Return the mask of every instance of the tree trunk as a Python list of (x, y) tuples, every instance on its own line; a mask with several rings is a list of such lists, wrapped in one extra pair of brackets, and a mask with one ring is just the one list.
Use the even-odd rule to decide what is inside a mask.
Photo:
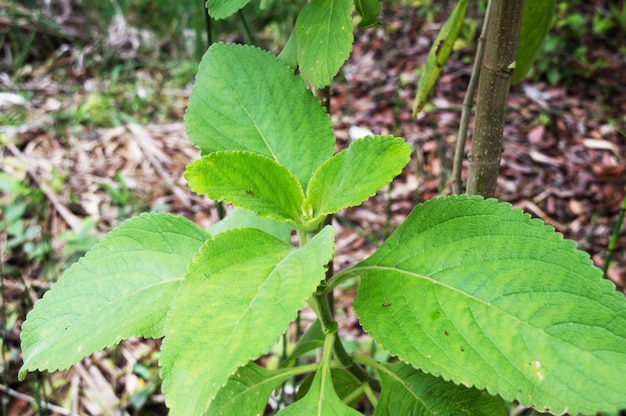
[(487, 25), (485, 49), (478, 87), (475, 128), (469, 158), (469, 167), (467, 189), (467, 193), (471, 195), (477, 194), (487, 197), (493, 197), (495, 193), (502, 149), (504, 119), (510, 85), (511, 77), (513, 72), (518, 38), (521, 26), (523, 7), (523, 0), (492, 0), (490, 15)]

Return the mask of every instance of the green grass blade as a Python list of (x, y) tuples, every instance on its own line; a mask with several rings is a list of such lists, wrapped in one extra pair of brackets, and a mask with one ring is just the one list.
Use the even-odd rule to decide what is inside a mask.
[(451, 53), (463, 23), (467, 7), (467, 0), (460, 0), (457, 4), (454, 10), (446, 22), (442, 27), (430, 50), (425, 64), (422, 69), (420, 77), (418, 81), (416, 97), (414, 102), (413, 113), (414, 117), (423, 108), (430, 92), (439, 78), (450, 54)]
[(517, 48), (516, 61), (515, 70), (512, 77), (512, 84), (517, 84), (523, 80), (532, 66), (551, 25), (555, 6), (556, 0), (525, 1), (522, 21), (522, 25)]

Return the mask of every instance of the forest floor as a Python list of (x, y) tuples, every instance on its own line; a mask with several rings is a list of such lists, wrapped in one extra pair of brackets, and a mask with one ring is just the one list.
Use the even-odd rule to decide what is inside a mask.
[[(141, 212), (159, 210), (184, 215), (205, 227), (219, 220), (216, 204), (189, 191), (181, 176), (187, 163), (198, 157), (198, 151), (187, 141), (182, 118), (192, 86), (167, 84), (156, 68), (147, 66), (131, 69), (132, 88), (113, 77), (96, 77), (80, 71), (79, 53), (56, 53), (45, 60), (25, 65), (17, 82), (5, 74), (0, 76), (1, 108), (5, 123), (1, 128), (0, 202), (5, 210), (0, 237), (3, 283), (3, 376), (0, 392), (9, 415), (39, 414), (30, 402), (39, 396), (60, 414), (99, 414), (102, 408), (116, 414), (163, 414), (163, 396), (159, 393), (155, 358), (159, 342), (133, 339), (123, 342), (118, 348), (93, 355), (71, 370), (50, 375), (30, 375), (24, 383), (16, 380), (21, 361), (19, 345), (20, 326), (32, 305), (72, 261), (100, 237), (128, 217)], [(607, 248), (626, 190), (626, 67), (624, 57), (601, 45), (593, 45), (594, 59), (604, 59), (605, 65), (587, 77), (576, 75), (557, 85), (542, 81), (522, 83), (511, 88), (497, 198), (542, 219), (589, 254), (596, 265), (602, 267)], [(336, 269), (340, 269), (368, 256), (419, 202), (450, 193), (452, 159), (463, 99), (470, 75), (473, 45), (455, 51), (427, 106), (416, 118), (410, 117), (418, 72), (439, 27), (416, 15), (414, 10), (401, 6), (380, 16), (385, 27), (356, 32), (354, 51), (331, 89), (332, 120), (340, 150), (360, 131), (403, 137), (416, 149), (410, 165), (387, 187), (361, 206), (345, 210), (336, 217), (337, 246)], [(626, 226), (619, 236), (608, 275), (622, 291), (626, 285)], [(360, 334), (351, 309), (351, 290), (340, 293), (336, 307), (345, 314), (345, 331)], [(133, 50), (131, 39), (119, 47)], [(10, 205), (17, 209), (9, 225)]]

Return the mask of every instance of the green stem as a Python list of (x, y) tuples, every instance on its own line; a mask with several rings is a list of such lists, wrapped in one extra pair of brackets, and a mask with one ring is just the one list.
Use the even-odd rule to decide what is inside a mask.
[(247, 40), (247, 43), (251, 45), (255, 45), (255, 40), (249, 27), (242, 9), (239, 9), (238, 14), (244, 28)]
[(365, 383), (363, 383), (363, 389), (366, 396), (375, 408), (378, 404), (378, 400), (373, 390), (370, 385), (371, 384)]
[(603, 267), (603, 277), (607, 279), (608, 270), (612, 257), (619, 235), (623, 222), (626, 210), (626, 194), (623, 200), (622, 206), (618, 214), (616, 223), (612, 233), (612, 235), (608, 245)]
[(353, 277), (359, 273), (355, 273), (356, 269), (352, 267), (341, 271), (333, 276), (329, 279), (323, 284), (318, 287), (318, 293), (323, 294), (330, 293), (343, 282), (349, 278)]
[[(334, 348), (335, 356), (342, 366), (354, 376), (358, 381), (365, 382), (369, 380), (369, 374), (361, 367), (357, 364), (353, 362), (350, 356), (345, 349), (339, 337), (336, 337), (334, 343)], [(313, 295), (313, 300), (324, 332), (329, 333), (334, 333), (337, 329), (337, 324), (333, 317), (329, 307), (327, 295), (317, 293)]]
[(471, 112), (473, 106), (475, 91), (478, 84), (481, 66), (485, 48), (485, 38), (490, 14), (491, 0), (489, 0), (487, 6), (485, 15), (478, 43), (475, 61), (474, 62), (471, 76), (463, 103), (459, 130), (456, 142), (455, 148), (452, 177), (453, 176), (452, 188), (454, 194), (462, 194), (462, 167), (468, 128)]
[(467, 193), (471, 195), (479, 194), (486, 198), (494, 196), (499, 172), (500, 162), (503, 145), (503, 131), (506, 107), (515, 60), (518, 37), (520, 32), (523, 9), (523, 0), (493, 0), (490, 7), (483, 60), (479, 78), (476, 111), (476, 120), (471, 149), (469, 155), (469, 167), (467, 185)]

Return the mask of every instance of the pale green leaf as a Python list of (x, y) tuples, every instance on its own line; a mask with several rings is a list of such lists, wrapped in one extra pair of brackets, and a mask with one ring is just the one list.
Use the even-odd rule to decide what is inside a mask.
[(335, 139), (332, 131), (330, 118), (319, 101), (306, 87), (305, 83), (286, 65), (269, 53), (250, 46), (218, 44), (211, 46), (201, 62), (185, 117), (185, 124), (190, 141), (206, 154), (222, 150), (245, 150), (261, 154), (273, 159), (293, 173), (305, 190), (313, 173), (324, 161), (333, 156)]
[(440, 30), (430, 50), (425, 64), (422, 70), (418, 81), (416, 97), (414, 102), (413, 113), (414, 117), (423, 108), (430, 92), (439, 78), (450, 54), (451, 53), (463, 23), (467, 7), (467, 0), (460, 0), (450, 16)]
[(601, 271), (594, 267), (587, 254), (576, 249), (574, 242), (565, 240), (551, 228), (506, 204), (474, 197), (459, 196), (435, 199), (416, 207), (407, 219), (372, 257), (355, 266), (354, 271), (362, 277), (355, 301), (355, 310), (364, 328), (388, 351), (408, 363), (429, 373), (500, 395), (507, 401), (519, 400), (524, 405), (560, 414), (566, 410), (573, 414), (615, 410), (626, 407), (623, 383), (626, 372), (626, 303), (623, 295), (616, 292), (613, 283), (601, 278)]
[(298, 17), (295, 28), (298, 42), (298, 61), (302, 78), (314, 87), (321, 88), (330, 84), (341, 67), (348, 58), (351, 50), (353, 41), (352, 8), (352, 0), (313, 0), (303, 8)]
[(291, 227), (284, 223), (275, 221), (269, 218), (263, 218), (259, 217), (250, 211), (236, 206), (224, 219), (208, 227), (206, 231), (213, 235), (232, 229), (239, 228), (256, 228), (276, 237), (285, 242), (289, 242), (291, 234)]
[(491, 395), (486, 392), (473, 388), (467, 388), (417, 370), (410, 366), (403, 363), (395, 364), (378, 364), (376, 368), (380, 376), (382, 388), (374, 416), (415, 415), (475, 415), (494, 416), (507, 414), (505, 403), (500, 397)]
[(378, 18), (381, 9), (379, 0), (354, 0), (354, 4), (357, 11), (362, 17), (362, 19), (359, 23), (359, 28), (366, 28), (373, 27), (379, 24)]
[(287, 169), (270, 158), (255, 153), (238, 151), (222, 151), (209, 154), (189, 164), (186, 169), (184, 176), (193, 191), (200, 194), (206, 194), (212, 199), (219, 201), (225, 201), (252, 211), (262, 217), (268, 217), (281, 221), (300, 222), (304, 197), (302, 188), (295, 177)]
[(516, 84), (522, 81), (530, 69), (541, 46), (547, 34), (552, 21), (556, 0), (535, 0), (524, 2), (524, 7), (521, 30), (517, 48), (515, 70), (512, 77), (512, 84)]
[(233, 14), (242, 8), (250, 2), (250, 0), (206, 0), (206, 6), (210, 15), (215, 19), (222, 19), (227, 17)]
[(271, 347), (324, 277), (327, 263), (333, 255), (333, 227), (327, 226), (302, 248), (295, 248), (257, 229), (237, 229), (218, 234), (204, 245), (193, 261), (176, 296), (166, 322), (166, 332), (160, 361), (163, 386), (172, 415), (196, 415), (207, 410), (212, 400), (231, 375), (242, 365), (264, 353)]
[(344, 208), (357, 205), (369, 198), (401, 172), (403, 167), (409, 162), (412, 147), (402, 139), (389, 136), (370, 136), (355, 141), (346, 149), (340, 152), (323, 164), (311, 180), (307, 194), (307, 205), (312, 207), (314, 218), (327, 214), (335, 213)]
[(21, 333), (24, 362), (21, 372), (38, 369), (52, 371), (66, 368), (94, 352), (113, 345), (130, 336), (159, 337), (163, 336), (165, 318), (180, 282), (193, 256), (210, 236), (195, 224), (184, 218), (162, 213), (140, 215), (127, 221), (111, 232), (89, 252), (69, 269), (35, 306), (23, 324)]
[(246, 366), (242, 367), (233, 375), (228, 380), (226, 384), (217, 394), (205, 416), (230, 416), (253, 415), (263, 415), (265, 410), (269, 397), (273, 390), (290, 377), (294, 375), (294, 369), (287, 369), (270, 371), (250, 361)]

